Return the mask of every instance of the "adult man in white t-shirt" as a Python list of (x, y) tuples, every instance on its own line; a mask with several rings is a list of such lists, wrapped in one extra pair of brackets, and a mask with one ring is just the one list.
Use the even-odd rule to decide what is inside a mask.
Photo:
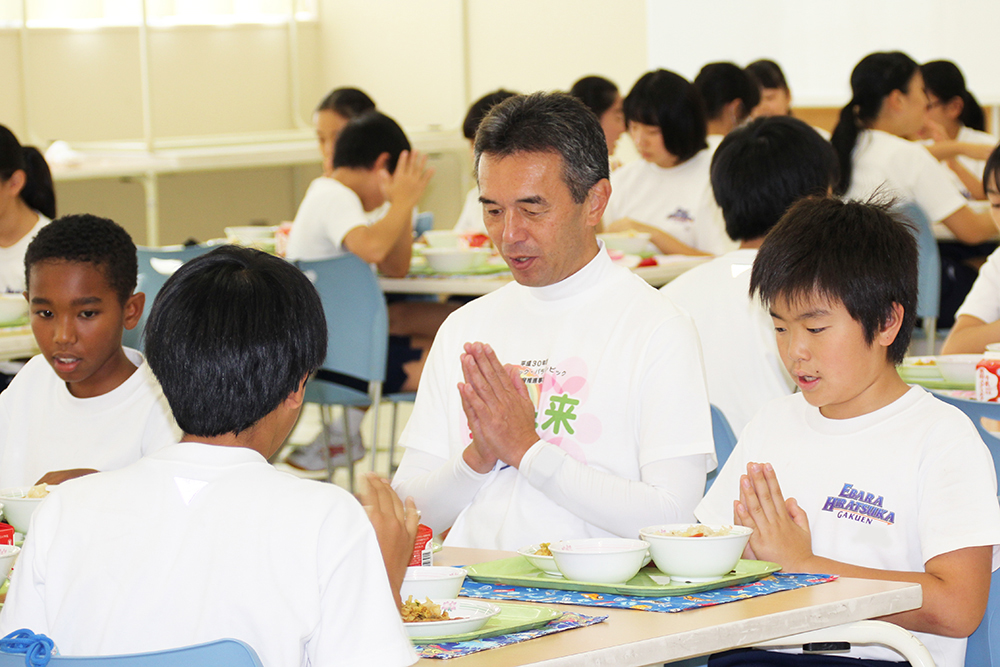
[(613, 265), (594, 235), (610, 194), (606, 140), (597, 119), (579, 101), (566, 95), (539, 93), (511, 98), (496, 106), (480, 125), (475, 146), (477, 173), (487, 230), (517, 281), (454, 312), (441, 328), (428, 358), (413, 414), (401, 439), (406, 450), (393, 486), (419, 503), (424, 521), (438, 533), (449, 527), (448, 545), (510, 549), (541, 541), (615, 535), (634, 537), (644, 525), (688, 520), (704, 486), (705, 473), (714, 467), (713, 441), (697, 336), (689, 318), (666, 298), (627, 270)]

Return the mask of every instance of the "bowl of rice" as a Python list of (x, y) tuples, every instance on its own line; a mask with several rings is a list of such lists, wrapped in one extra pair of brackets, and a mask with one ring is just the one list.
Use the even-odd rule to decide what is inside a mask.
[(736, 566), (753, 530), (744, 526), (693, 524), (667, 524), (643, 528), (640, 532), (641, 538), (650, 544), (650, 552), (654, 563), (661, 572), (680, 582), (700, 582), (718, 579), (726, 575)]

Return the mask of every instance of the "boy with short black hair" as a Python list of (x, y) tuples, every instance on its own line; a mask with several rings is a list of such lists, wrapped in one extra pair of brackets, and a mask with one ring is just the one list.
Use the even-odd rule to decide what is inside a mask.
[[(716, 481), (697, 508), (696, 517), (707, 523), (736, 523), (754, 528), (745, 556), (779, 563), (786, 571), (836, 573), (844, 576), (917, 582), (923, 587), (923, 607), (886, 618), (916, 633), (941, 667), (961, 667), (966, 637), (975, 630), (985, 611), (991, 572), (997, 565), (1000, 523), (996, 481), (990, 454), (967, 417), (919, 387), (908, 387), (896, 373), (914, 327), (917, 292), (917, 247), (911, 230), (881, 206), (811, 197), (794, 205), (765, 239), (752, 268), (751, 289), (770, 308), (780, 354), (801, 392), (772, 401), (750, 422)], [(850, 655), (893, 662), (899, 656), (886, 648), (855, 648)], [(709, 664), (780, 664), (757, 652), (750, 658), (736, 654)], [(798, 657), (806, 664), (815, 664), (811, 656)]]
[[(181, 440), (124, 469), (80, 479), (55, 489), (36, 511), (0, 622), (0, 633), (24, 626), (49, 635), (65, 655), (104, 655), (155, 650), (232, 637), (248, 642), (268, 667), (344, 664), (408, 665), (416, 661), (392, 597), (404, 571), (413, 539), (383, 541), (394, 582), (391, 588), (375, 532), (360, 505), (342, 488), (280, 473), (266, 462), (291, 431), (302, 405), (306, 381), (325, 357), (327, 334), (320, 298), (306, 277), (291, 264), (251, 249), (226, 246), (186, 263), (166, 282), (154, 305), (146, 330), (147, 357), (185, 434)], [(372, 523), (386, 517), (399, 530), (404, 509), (384, 480), (372, 480)], [(410, 502), (405, 533), (416, 530), (416, 512)]]
[(178, 434), (161, 391), (139, 352), (122, 347), (122, 330), (134, 328), (144, 308), (144, 293), (133, 294), (137, 278), (136, 248), (126, 231), (110, 220), (91, 215), (75, 215), (62, 217), (43, 227), (27, 248), (25, 257), (26, 291), (32, 330), (41, 353), (29, 361), (0, 396), (0, 487), (60, 482), (86, 473), (121, 468), (177, 439)]

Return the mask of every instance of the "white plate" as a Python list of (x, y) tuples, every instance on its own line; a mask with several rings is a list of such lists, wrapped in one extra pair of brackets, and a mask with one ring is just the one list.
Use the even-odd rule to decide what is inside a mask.
[(554, 556), (548, 556), (536, 555), (539, 545), (536, 544), (524, 547), (518, 549), (517, 553), (524, 557), (536, 568), (551, 576), (561, 577), (562, 575), (555, 563)]
[(489, 619), (499, 614), (501, 610), (499, 606), (488, 602), (462, 599), (437, 600), (443, 611), (447, 611), (453, 618), (449, 620), (403, 623), (407, 633), (410, 638), (429, 638), (442, 637), (476, 631), (486, 624)]

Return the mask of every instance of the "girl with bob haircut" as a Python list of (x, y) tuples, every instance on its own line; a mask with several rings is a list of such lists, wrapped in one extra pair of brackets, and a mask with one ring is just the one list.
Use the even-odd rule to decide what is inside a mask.
[(985, 132), (985, 115), (977, 100), (967, 89), (963, 74), (953, 62), (940, 60), (926, 63), (921, 66), (928, 101), (927, 126), (924, 133), (928, 140), (928, 149), (954, 173), (953, 180), (968, 198), (982, 200), (986, 198), (981, 178), (985, 165), (985, 159), (997, 142), (995, 137)]
[(757, 105), (751, 110), (751, 118), (770, 116), (791, 116), (791, 94), (785, 77), (779, 65), (771, 60), (761, 59), (747, 65), (745, 69), (756, 80), (760, 87), (760, 99)]
[(323, 159), (324, 176), (332, 175), (335, 146), (340, 134), (349, 121), (368, 112), (377, 110), (375, 103), (366, 93), (356, 88), (345, 87), (335, 89), (326, 95), (314, 111), (314, 122)]
[[(577, 81), (570, 90), (570, 94), (579, 99), (596, 114), (606, 137), (609, 155), (614, 155), (618, 138), (626, 131), (625, 117), (623, 107), (623, 100), (617, 87), (611, 80), (598, 76), (586, 76)], [(612, 164), (612, 168), (617, 168), (621, 164)]]
[(24, 255), (28, 245), (41, 228), (56, 216), (55, 195), (50, 171), (41, 153), (34, 147), (23, 147), (7, 127), (0, 125), (0, 287), (7, 293), (21, 293), (25, 290), (24, 267)]
[(723, 253), (733, 245), (725, 235), (723, 218), (712, 193), (710, 179), (711, 154), (706, 139), (707, 127), (703, 103), (695, 86), (677, 74), (662, 69), (642, 75), (624, 100), (624, 111), (631, 137), (642, 158), (615, 171), (612, 175), (612, 195), (604, 216), (607, 232), (639, 231), (650, 234), (650, 240), (657, 251), (666, 254), (706, 255)]

